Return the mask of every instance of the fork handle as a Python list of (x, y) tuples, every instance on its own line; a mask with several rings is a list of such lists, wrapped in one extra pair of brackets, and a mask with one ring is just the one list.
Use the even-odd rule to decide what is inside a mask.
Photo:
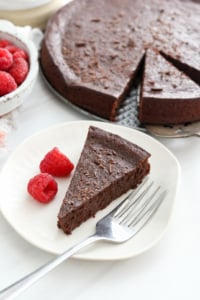
[(100, 237), (95, 234), (88, 237), (68, 250), (64, 252), (60, 255), (50, 261), (24, 277), (15, 282), (9, 286), (0, 291), (0, 300), (9, 300), (13, 299), (30, 286), (45, 275), (70, 257), (81, 249), (90, 244), (96, 241), (101, 239)]

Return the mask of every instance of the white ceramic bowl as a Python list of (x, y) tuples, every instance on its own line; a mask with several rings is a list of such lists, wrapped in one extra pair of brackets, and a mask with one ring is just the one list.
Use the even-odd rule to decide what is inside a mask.
[(29, 71), (27, 76), (24, 81), (17, 89), (10, 93), (0, 97), (0, 116), (1, 116), (11, 111), (21, 105), (26, 98), (27, 100), (32, 90), (37, 77), (39, 68), (38, 57), (38, 50), (42, 37), (42, 33), (37, 29), (33, 29), (29, 26), (23, 27), (18, 27), (9, 22), (5, 20), (0, 20), (0, 39), (6, 39), (10, 41), (14, 44), (23, 49), (28, 53), (29, 57)]
[(53, 1), (51, 0), (28, 0), (30, 1), (24, 0), (14, 0), (16, 1), (10, 0), (0, 0), (0, 10), (19, 10), (23, 9), (23, 10), (35, 7), (39, 7), (39, 6), (47, 4), (47, 3)]

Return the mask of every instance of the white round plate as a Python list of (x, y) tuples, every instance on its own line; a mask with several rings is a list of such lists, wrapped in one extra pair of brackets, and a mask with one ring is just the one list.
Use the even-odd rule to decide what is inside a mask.
[(57, 215), (72, 175), (69, 178), (57, 179), (59, 190), (54, 200), (46, 205), (39, 203), (31, 198), (27, 192), (27, 184), (30, 178), (39, 173), (39, 164), (44, 155), (55, 146), (59, 147), (76, 165), (79, 157), (90, 125), (93, 125), (121, 136), (139, 145), (152, 154), (150, 159), (151, 167), (150, 177), (169, 191), (167, 197), (153, 218), (134, 238), (125, 243), (116, 245), (111, 243), (102, 242), (98, 242), (89, 246), (74, 256), (79, 259), (104, 260), (112, 260), (123, 259), (135, 256), (151, 248), (162, 236), (166, 229), (170, 219), (179, 183), (180, 173), (180, 167), (175, 157), (161, 143), (149, 136), (136, 130), (118, 125), (108, 123), (88, 121), (76, 121), (61, 124), (47, 129), (32, 136), (23, 142), (14, 152), (5, 165), (0, 175), (0, 182), (1, 198), (0, 202), (2, 214), (16, 231), (25, 239), (34, 245), (42, 249), (52, 253), (59, 254), (95, 231), (95, 225), (97, 220), (118, 204), (121, 199), (116, 200), (104, 210), (97, 213), (95, 218), (92, 218), (73, 231), (71, 235), (65, 235), (57, 226)]

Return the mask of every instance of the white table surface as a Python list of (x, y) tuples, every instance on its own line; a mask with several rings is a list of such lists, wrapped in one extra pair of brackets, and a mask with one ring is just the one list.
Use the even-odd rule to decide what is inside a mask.
[[(58, 299), (86, 300), (91, 299), (132, 299), (177, 300), (200, 299), (199, 275), (200, 271), (200, 174), (200, 138), (195, 137), (176, 139), (160, 139), (160, 141), (174, 153), (180, 163), (182, 170), (182, 176), (180, 189), (171, 222), (166, 233), (159, 243), (146, 253), (131, 259), (120, 261), (106, 261), (99, 262), (70, 259), (43, 278), (17, 298), (22, 300), (45, 299), (51, 300)], [(1, 168), (14, 149), (26, 138), (42, 129), (54, 124), (67, 121), (86, 119), (87, 117), (79, 113), (59, 100), (49, 90), (39, 75), (32, 96), (15, 112), (15, 128), (12, 129), (7, 138), (7, 147), (5, 153), (0, 159)], [(8, 224), (0, 213), (0, 289), (1, 289), (43, 264), (54, 256), (36, 248), (21, 238)]]

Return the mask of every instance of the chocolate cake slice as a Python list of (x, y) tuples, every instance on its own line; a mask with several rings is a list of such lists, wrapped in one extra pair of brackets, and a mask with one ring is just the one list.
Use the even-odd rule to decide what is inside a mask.
[(99, 128), (91, 126), (89, 129), (87, 137), (80, 157), (58, 215), (58, 225), (66, 234), (70, 234), (72, 230), (91, 217), (95, 216), (96, 212), (104, 208), (115, 199), (124, 193), (140, 184), (145, 176), (150, 172), (150, 165), (148, 161), (150, 154), (138, 146), (119, 136), (103, 130)]
[(139, 107), (139, 119), (142, 123), (157, 124), (176, 124), (195, 121), (199, 120), (200, 114), (200, 87), (187, 76), (180, 71), (169, 62), (156, 50), (148, 49), (146, 53), (143, 80), (141, 90), (141, 97)]

